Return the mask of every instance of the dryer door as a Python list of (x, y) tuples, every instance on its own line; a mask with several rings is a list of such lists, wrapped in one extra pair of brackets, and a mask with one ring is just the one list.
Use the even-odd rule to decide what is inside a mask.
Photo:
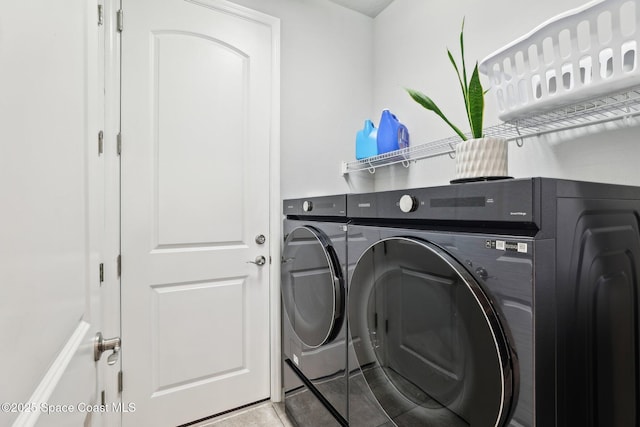
[(293, 330), (302, 343), (311, 348), (318, 347), (333, 339), (340, 328), (344, 315), (344, 289), (342, 271), (338, 258), (329, 238), (320, 230), (311, 226), (300, 226), (289, 233), (284, 243), (281, 276), (281, 288), (284, 310)]
[[(397, 426), (427, 425), (437, 427), (477, 426), (490, 427), (507, 425), (511, 410), (514, 386), (513, 364), (515, 360), (490, 299), (463, 266), (439, 247), (416, 238), (389, 238), (378, 242), (367, 249), (357, 263), (351, 277), (349, 293), (349, 325), (357, 363), (368, 387), (360, 387), (353, 379), (351, 389), (369, 391)], [(357, 412), (357, 401), (351, 405)]]

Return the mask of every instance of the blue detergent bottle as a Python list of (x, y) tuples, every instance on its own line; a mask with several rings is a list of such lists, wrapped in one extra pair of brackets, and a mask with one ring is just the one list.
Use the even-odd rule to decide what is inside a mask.
[(378, 154), (382, 154), (388, 152), (408, 147), (409, 145), (409, 133), (405, 125), (399, 122), (396, 116), (387, 109), (384, 109), (382, 113), (377, 135), (377, 144)]
[(378, 154), (377, 145), (377, 130), (371, 120), (365, 120), (363, 129), (357, 132), (356, 139), (356, 158), (358, 160), (374, 156)]

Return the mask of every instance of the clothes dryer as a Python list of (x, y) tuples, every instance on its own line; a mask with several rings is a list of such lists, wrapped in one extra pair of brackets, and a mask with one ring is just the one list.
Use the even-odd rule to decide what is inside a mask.
[(349, 421), (351, 426), (511, 427), (626, 426), (639, 425), (638, 406), (640, 385), (639, 358), (640, 332), (640, 188), (536, 178), (461, 184), (401, 191), (348, 195), (349, 231), (348, 263), (351, 271), (348, 297), (349, 343)]
[(341, 195), (288, 200), (284, 200), (283, 210), (286, 216), (283, 226), (284, 236), (281, 272), (281, 283), (283, 331), (282, 342), (285, 408), (290, 418), (301, 427), (319, 427), (347, 425), (347, 386), (346, 283), (346, 195)]

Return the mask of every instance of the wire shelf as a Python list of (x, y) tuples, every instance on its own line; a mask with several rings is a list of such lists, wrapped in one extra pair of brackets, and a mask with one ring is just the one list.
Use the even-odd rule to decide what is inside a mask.
[[(640, 85), (627, 90), (592, 99), (578, 104), (566, 106), (550, 112), (542, 112), (528, 117), (511, 120), (485, 129), (485, 136), (492, 137), (502, 137), (508, 140), (521, 142), (525, 139), (550, 133), (631, 118), (640, 115)], [(373, 174), (377, 168), (397, 164), (403, 164), (406, 168), (413, 162), (424, 159), (444, 155), (455, 156), (455, 146), (462, 140), (457, 135), (446, 138), (359, 160), (342, 163), (342, 173), (346, 174), (354, 172), (367, 170)]]

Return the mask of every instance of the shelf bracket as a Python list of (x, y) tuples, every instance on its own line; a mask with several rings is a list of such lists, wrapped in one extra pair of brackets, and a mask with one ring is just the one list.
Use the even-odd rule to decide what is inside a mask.
[(370, 165), (369, 166), (367, 169), (370, 174), (375, 174), (376, 170), (376, 168), (372, 165), (370, 160), (369, 160), (366, 162)]
[(521, 148), (523, 147), (524, 143), (524, 139), (517, 124), (515, 126), (516, 133), (517, 131), (518, 136), (515, 140), (517, 146)]
[(448, 154), (451, 159), (455, 159), (456, 157), (455, 145), (453, 143), (449, 143), (449, 148), (450, 146), (451, 151), (448, 152)]

